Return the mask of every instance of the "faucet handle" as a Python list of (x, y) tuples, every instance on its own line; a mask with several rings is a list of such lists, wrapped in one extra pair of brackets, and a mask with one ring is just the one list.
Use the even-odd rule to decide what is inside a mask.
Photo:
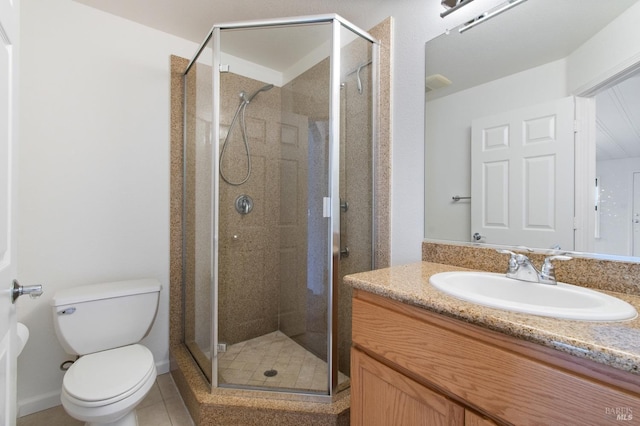
[(508, 267), (506, 273), (507, 274), (514, 273), (517, 271), (518, 267), (517, 254), (509, 250), (501, 249), (497, 249), (496, 251), (501, 254), (509, 254), (510, 256), (509, 260), (508, 261)]
[(556, 284), (555, 269), (554, 264), (553, 266), (552, 261), (557, 260), (571, 260), (572, 258), (571, 256), (561, 255), (555, 255), (546, 257), (543, 263), (540, 273), (540, 282), (550, 284)]
[(530, 262), (529, 258), (526, 255), (518, 253), (515, 253), (509, 250), (499, 249), (495, 250), (499, 253), (504, 254), (509, 254), (510, 256), (509, 263), (513, 262), (518, 264), (522, 264), (526, 262)]
[(554, 260), (569, 260), (573, 259), (573, 257), (565, 255), (554, 255), (545, 258), (544, 262), (547, 263)]

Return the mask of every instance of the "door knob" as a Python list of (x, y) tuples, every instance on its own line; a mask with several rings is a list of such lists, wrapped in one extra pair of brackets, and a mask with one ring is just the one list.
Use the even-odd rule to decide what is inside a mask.
[(36, 298), (42, 295), (43, 293), (42, 285), (24, 286), (20, 285), (18, 281), (14, 279), (13, 281), (12, 296), (12, 303), (15, 303), (15, 300), (20, 296), (27, 294), (32, 298)]

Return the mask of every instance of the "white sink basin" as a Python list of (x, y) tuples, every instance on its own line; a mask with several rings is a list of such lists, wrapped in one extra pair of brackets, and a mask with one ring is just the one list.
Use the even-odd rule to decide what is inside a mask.
[(564, 283), (553, 285), (526, 282), (508, 278), (503, 274), (480, 272), (446, 272), (432, 275), (429, 282), (439, 290), (459, 299), (494, 308), (543, 316), (576, 320), (605, 321), (616, 321), (632, 319), (637, 316), (636, 309), (627, 302), (600, 292)]

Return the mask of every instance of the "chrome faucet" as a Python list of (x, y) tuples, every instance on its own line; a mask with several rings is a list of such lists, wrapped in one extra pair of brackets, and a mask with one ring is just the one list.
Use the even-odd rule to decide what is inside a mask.
[(556, 285), (555, 268), (552, 261), (557, 260), (569, 260), (573, 258), (565, 255), (557, 255), (546, 257), (539, 272), (528, 257), (522, 254), (517, 254), (508, 250), (496, 250), (502, 254), (509, 254), (510, 256), (506, 273), (506, 277), (524, 281), (541, 283), (543, 284)]

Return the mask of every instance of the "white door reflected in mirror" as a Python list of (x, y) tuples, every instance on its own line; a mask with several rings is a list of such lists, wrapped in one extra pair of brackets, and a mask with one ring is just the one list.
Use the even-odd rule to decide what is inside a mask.
[(526, 246), (539, 247), (550, 247), (558, 245), (565, 250), (574, 250), (573, 212), (574, 208), (574, 171), (573, 167), (574, 145), (574, 100), (572, 96), (552, 102), (516, 109), (499, 114), (473, 120), (471, 142), (471, 227), (483, 236), (482, 243), (516, 245), (524, 241)]

